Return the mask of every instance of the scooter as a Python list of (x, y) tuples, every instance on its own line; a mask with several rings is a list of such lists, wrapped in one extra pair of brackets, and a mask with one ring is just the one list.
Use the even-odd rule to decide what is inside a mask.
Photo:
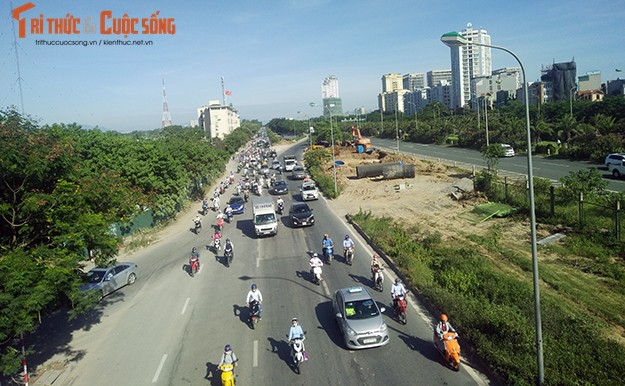
[(280, 215), (282, 215), (284, 210), (284, 203), (279, 203), (277, 206), (277, 213)]
[(407, 303), (404, 295), (398, 295), (394, 300), (394, 307), (395, 315), (398, 320), (401, 323), (405, 325), (407, 322)]
[(202, 205), (202, 214), (205, 216), (207, 214), (209, 205), (208, 206), (208, 202), (203, 202)]
[(325, 259), (326, 259), (327, 264), (331, 264), (331, 262), (333, 258), (333, 247), (327, 247), (323, 249)]
[(234, 367), (234, 365), (230, 364), (225, 364), (218, 367), (221, 371), (221, 382), (222, 386), (234, 386), (235, 384), (235, 379), (233, 371)]
[(381, 267), (380, 267), (373, 271), (373, 278), (375, 289), (380, 292), (383, 292), (383, 288), (384, 276), (382, 273), (383, 268)]
[(215, 251), (216, 254), (220, 249), (220, 238), (215, 238), (213, 241), (213, 247)]
[(250, 303), (249, 308), (249, 322), (251, 329), (255, 329), (257, 323), (259, 322), (260, 308), (258, 301), (254, 300), (253, 299)]
[(223, 217), (219, 216), (217, 220), (217, 226), (219, 231), (221, 232), (223, 229), (224, 221)]
[(201, 230), (202, 225), (201, 220), (194, 220), (194, 226), (195, 224), (194, 231), (195, 234), (199, 234)]
[(315, 266), (311, 268), (312, 278), (313, 283), (319, 286), (322, 279), (321, 277), (322, 273), (322, 268), (319, 266)]
[(199, 258), (195, 257), (193, 257), (189, 259), (190, 274), (191, 278), (195, 276), (193, 275), (199, 271)]
[(345, 254), (346, 263), (351, 266), (353, 262), (354, 256), (354, 252), (353, 247), (347, 247), (344, 254)]
[(303, 362), (308, 360), (308, 358), (304, 348), (304, 337), (300, 337), (292, 340), (291, 343), (291, 348), (292, 354), (293, 364), (298, 375), (300, 371), (300, 366)]
[(233, 260), (233, 251), (232, 247), (228, 247), (228, 245), (226, 245), (226, 246), (224, 249), (224, 262), (227, 268), (228, 267), (229, 267)]
[(460, 361), (460, 347), (457, 340), (458, 334), (454, 332), (448, 332), (443, 335), (444, 346), (445, 350), (441, 352), (441, 348), (439, 346), (439, 340), (438, 336), (435, 331), (433, 337), (434, 344), (437, 350), (443, 357), (449, 366), (451, 366), (455, 371), (459, 371)]
[(233, 218), (233, 216), (234, 216), (232, 211), (228, 211), (227, 213), (226, 211), (226, 219), (228, 223), (232, 223), (231, 222)]

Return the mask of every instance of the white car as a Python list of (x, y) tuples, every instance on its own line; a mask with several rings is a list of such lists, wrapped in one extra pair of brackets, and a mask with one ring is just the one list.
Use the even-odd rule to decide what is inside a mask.
[(302, 196), (302, 200), (306, 201), (311, 200), (315, 200), (319, 198), (319, 192), (316, 185), (313, 181), (305, 181), (300, 188), (301, 196)]
[(504, 157), (513, 157), (515, 156), (515, 152), (512, 146), (508, 144), (501, 144), (504, 150)]

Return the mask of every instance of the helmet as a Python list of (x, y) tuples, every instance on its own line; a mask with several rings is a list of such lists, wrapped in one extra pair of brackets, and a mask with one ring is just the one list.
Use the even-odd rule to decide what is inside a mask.
[(401, 282), (400, 278), (396, 278), (395, 280), (395, 284), (397, 284), (401, 283)]
[(295, 316), (293, 319), (292, 317), (292, 322), (295, 322), (293, 321), (297, 322), (298, 320), (297, 316), (296, 318)]
[(345, 235), (345, 240), (346, 240), (350, 238), (349, 235)]
[(232, 350), (231, 345), (227, 344), (224, 348), (224, 351), (230, 351)]
[(441, 314), (441, 318), (440, 316), (441, 321), (446, 322), (448, 321), (448, 318), (446, 314)]
[(374, 259), (378, 259), (379, 257), (379, 255), (378, 254), (374, 254), (372, 258)]
[(253, 290), (257, 289), (257, 285), (256, 284), (252, 284), (251, 287), (252, 291)]
[(226, 240), (226, 243), (230, 243), (230, 239), (228, 237)]
[(326, 233), (322, 236), (325, 238), (329, 237), (330, 236)]
[(196, 247), (193, 247), (192, 250), (193, 253), (196, 253), (197, 251)]
[(313, 258), (318, 257), (318, 254), (317, 253), (313, 253)]

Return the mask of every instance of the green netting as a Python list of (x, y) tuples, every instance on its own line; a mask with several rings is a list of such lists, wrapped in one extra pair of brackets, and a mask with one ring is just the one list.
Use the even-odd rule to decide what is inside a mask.
[(507, 204), (491, 202), (486, 203), (475, 206), (471, 211), (466, 212), (459, 216), (460, 217), (473, 222), (482, 222), (492, 217), (505, 217), (511, 214), (517, 209)]

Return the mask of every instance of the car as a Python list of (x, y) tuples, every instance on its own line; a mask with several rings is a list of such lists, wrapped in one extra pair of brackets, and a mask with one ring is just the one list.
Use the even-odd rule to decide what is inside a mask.
[(100, 299), (126, 285), (131, 285), (136, 281), (137, 275), (137, 264), (129, 262), (125, 262), (123, 263), (119, 263), (113, 266), (101, 268), (96, 267), (87, 272), (86, 277), (86, 284), (80, 287), (83, 292), (98, 291)]
[(345, 344), (348, 349), (359, 349), (376, 347), (388, 344), (389, 340), (388, 329), (382, 315), (385, 310), (384, 306), (380, 308), (366, 289), (362, 287), (350, 287), (341, 289), (335, 291), (333, 298), (333, 308), (336, 319), (343, 336)]
[(245, 199), (239, 195), (233, 195), (228, 202), (228, 203), (231, 207), (233, 211), (233, 214), (243, 214), (245, 211)]
[(306, 201), (311, 200), (315, 200), (319, 198), (319, 193), (318, 189), (316, 185), (313, 181), (305, 181), (300, 188), (300, 189), (302, 200)]
[(270, 167), (271, 169), (278, 170), (281, 168), (281, 164), (279, 160), (273, 160)]
[(314, 225), (315, 221), (312, 209), (306, 203), (300, 202), (296, 202), (290, 207), (289, 212), (289, 217), (293, 226), (293, 227), (310, 226)]
[(305, 167), (297, 165), (299, 166), (295, 166), (292, 171), (292, 178), (298, 180), (302, 180), (306, 178), (306, 172)]
[(279, 179), (273, 183), (273, 194), (288, 194), (288, 185), (285, 180)]
[(605, 159), (604, 164), (609, 170), (610, 166), (611, 165), (622, 165), (622, 164), (625, 159), (625, 153), (613, 153), (608, 155), (607, 155)]
[(512, 146), (508, 144), (501, 144), (501, 145), (504, 150), (503, 156), (506, 157), (513, 157), (515, 156), (515, 152)]

